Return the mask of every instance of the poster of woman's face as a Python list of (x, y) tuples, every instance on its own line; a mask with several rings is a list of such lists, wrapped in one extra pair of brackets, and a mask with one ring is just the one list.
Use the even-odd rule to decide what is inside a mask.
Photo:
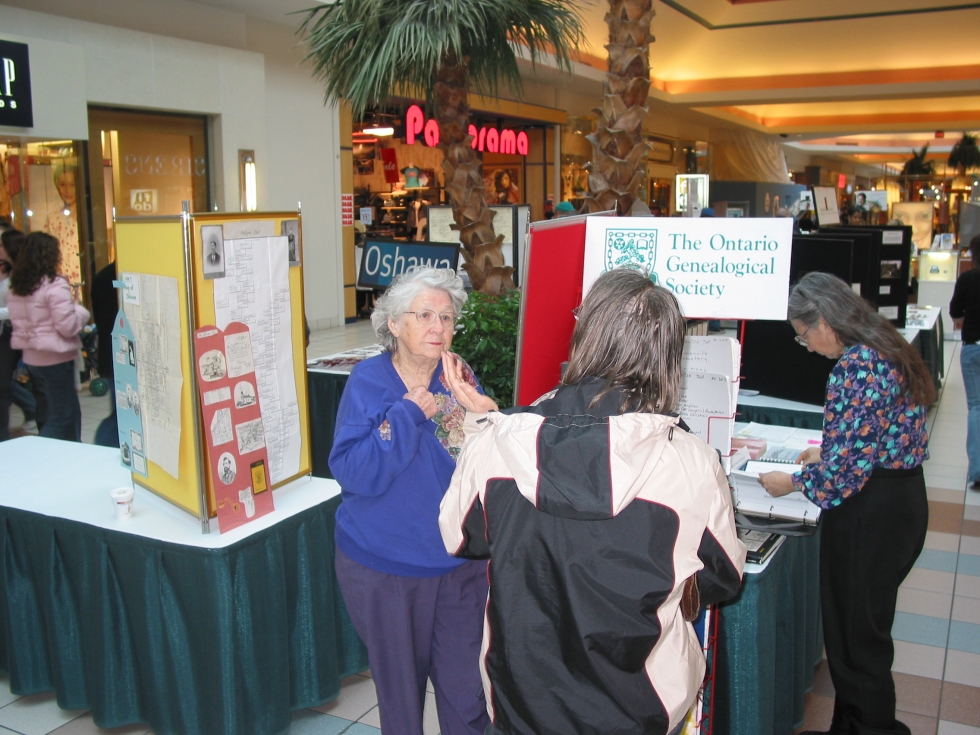
[(488, 204), (519, 204), (522, 200), (520, 185), (520, 168), (516, 166), (497, 166), (485, 165), (484, 170), (484, 181)]
[(223, 240), (223, 227), (219, 225), (201, 226), (203, 275), (205, 279), (215, 279), (225, 277), (225, 262)]
[(912, 226), (912, 236), (913, 244), (918, 250), (931, 248), (934, 208), (934, 203), (928, 202), (900, 202), (893, 205), (892, 214), (893, 218), (903, 225)]

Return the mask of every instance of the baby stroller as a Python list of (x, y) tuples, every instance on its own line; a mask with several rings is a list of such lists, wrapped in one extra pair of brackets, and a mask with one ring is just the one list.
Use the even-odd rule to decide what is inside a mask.
[(109, 384), (107, 380), (99, 376), (98, 371), (97, 349), (98, 335), (97, 328), (93, 325), (87, 325), (79, 335), (82, 343), (82, 354), (85, 370), (90, 376), (89, 390), (93, 396), (103, 396), (109, 391)]

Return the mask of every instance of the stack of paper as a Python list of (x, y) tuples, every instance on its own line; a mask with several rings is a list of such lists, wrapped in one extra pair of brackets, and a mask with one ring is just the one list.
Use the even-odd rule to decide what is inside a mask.
[(818, 521), (821, 509), (798, 490), (778, 498), (770, 495), (760, 483), (759, 474), (776, 471), (794, 473), (802, 467), (798, 464), (785, 464), (749, 461), (742, 470), (733, 470), (730, 474), (735, 510), (746, 515), (766, 517), (772, 519), (791, 520), (814, 526)]
[(764, 462), (795, 463), (802, 452), (812, 447), (821, 447), (821, 431), (760, 424), (753, 422), (739, 429), (735, 435), (736, 440), (740, 439), (745, 441), (758, 440), (763, 440), (767, 442), (766, 449), (757, 459)]
[(733, 434), (739, 382), (740, 344), (732, 338), (715, 336), (687, 336), (685, 341), (682, 363), (683, 374), (678, 412), (694, 434), (719, 451), (726, 473), (730, 471), (733, 451), (731, 443)]

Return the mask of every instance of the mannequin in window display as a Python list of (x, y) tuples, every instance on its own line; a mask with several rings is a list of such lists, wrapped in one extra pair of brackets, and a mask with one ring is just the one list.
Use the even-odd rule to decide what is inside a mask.
[(43, 230), (58, 239), (60, 246), (61, 260), (60, 271), (67, 279), (77, 297), (77, 287), (82, 283), (76, 207), (75, 168), (62, 163), (53, 166), (53, 180), (64, 205), (61, 208), (50, 213), (47, 217)]

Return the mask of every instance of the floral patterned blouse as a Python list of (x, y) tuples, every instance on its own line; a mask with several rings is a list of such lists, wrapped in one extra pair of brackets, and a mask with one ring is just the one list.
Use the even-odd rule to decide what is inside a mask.
[(794, 485), (815, 503), (825, 509), (835, 507), (861, 490), (875, 468), (912, 469), (928, 459), (927, 408), (914, 403), (903, 393), (904, 381), (896, 367), (870, 347), (860, 344), (845, 350), (828, 379), (820, 462), (805, 466), (793, 476)]

